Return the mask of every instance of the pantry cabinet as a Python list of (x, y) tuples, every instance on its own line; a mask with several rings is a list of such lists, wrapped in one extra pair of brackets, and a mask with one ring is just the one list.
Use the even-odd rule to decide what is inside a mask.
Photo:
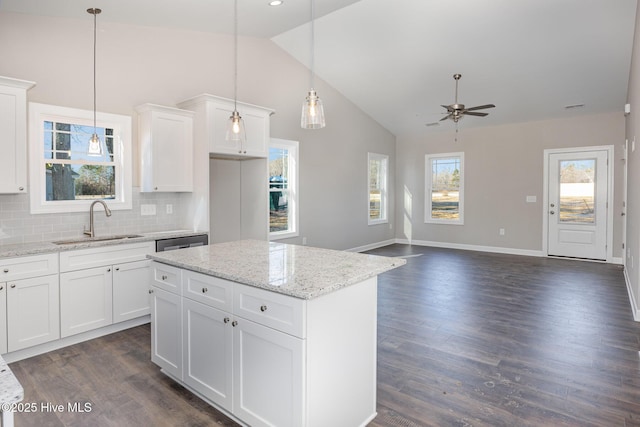
[(179, 107), (195, 112), (195, 119), (198, 123), (197, 127), (202, 129), (201, 133), (206, 140), (209, 151), (213, 157), (232, 158), (240, 159), (245, 158), (268, 158), (268, 146), (270, 135), (270, 117), (275, 110), (237, 101), (237, 109), (245, 123), (246, 141), (243, 145), (235, 141), (226, 141), (226, 129), (228, 120), (234, 110), (234, 100), (207, 94), (203, 94), (180, 103)]
[(27, 193), (27, 91), (36, 83), (0, 76), (0, 146), (2, 153), (0, 157), (0, 194), (7, 193)]
[(140, 168), (140, 186), (141, 192), (193, 192), (193, 112), (154, 104), (144, 104), (137, 107), (138, 117), (138, 135), (141, 161)]

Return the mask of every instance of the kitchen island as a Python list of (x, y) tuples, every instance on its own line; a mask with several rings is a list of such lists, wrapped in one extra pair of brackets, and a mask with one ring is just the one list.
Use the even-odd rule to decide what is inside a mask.
[(262, 241), (246, 240), (148, 255), (152, 260), (152, 361), (160, 366), (163, 372), (242, 424), (254, 426), (363, 426), (376, 417), (376, 375), (377, 275), (405, 264), (406, 260)]

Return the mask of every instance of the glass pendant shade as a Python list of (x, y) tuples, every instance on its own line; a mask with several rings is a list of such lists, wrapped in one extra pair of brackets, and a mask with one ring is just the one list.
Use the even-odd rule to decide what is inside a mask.
[(316, 129), (326, 127), (323, 105), (322, 102), (316, 93), (314, 89), (311, 89), (306, 97), (302, 107), (301, 122), (301, 127), (307, 129)]
[(236, 141), (244, 144), (246, 140), (246, 134), (245, 129), (244, 122), (238, 111), (234, 109), (234, 111), (227, 121), (226, 136), (226, 141)]
[(89, 145), (87, 153), (90, 156), (101, 156), (103, 155), (102, 144), (96, 132), (95, 134), (95, 131), (89, 141)]

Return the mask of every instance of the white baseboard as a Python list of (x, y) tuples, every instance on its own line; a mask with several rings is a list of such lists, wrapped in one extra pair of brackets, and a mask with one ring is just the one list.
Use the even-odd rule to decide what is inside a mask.
[(345, 250), (347, 251), (352, 252), (362, 252), (375, 249), (380, 247), (387, 246), (392, 244), (397, 243), (397, 239), (391, 239), (384, 241), (353, 248)]
[(476, 251), (497, 253), (541, 257), (545, 254), (540, 250), (530, 250), (511, 248), (501, 247), (485, 246), (444, 242), (418, 240), (396, 239), (395, 243), (444, 248)]
[(630, 280), (628, 276), (628, 270), (625, 268), (623, 271), (626, 285), (632, 310), (633, 317), (635, 321), (640, 322), (640, 311), (638, 306), (636, 302), (637, 301), (632, 288)]

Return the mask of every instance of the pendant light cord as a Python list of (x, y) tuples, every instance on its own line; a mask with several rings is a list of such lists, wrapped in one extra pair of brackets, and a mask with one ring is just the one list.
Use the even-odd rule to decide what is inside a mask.
[(311, 15), (311, 47), (310, 51), (311, 55), (310, 66), (310, 88), (313, 89), (314, 79), (315, 45), (315, 40), (314, 11), (314, 0), (311, 0), (311, 5), (310, 9)]
[(93, 13), (94, 17), (94, 26), (93, 49), (93, 108), (94, 130), (94, 134), (97, 134), (96, 125), (97, 122), (96, 117), (97, 102), (96, 99), (97, 94), (96, 85), (96, 59), (97, 37), (97, 11), (94, 9)]
[(238, 76), (237, 78), (238, 72), (237, 73), (238, 66), (238, 13), (237, 0), (234, 0), (234, 111), (237, 111), (237, 84)]

